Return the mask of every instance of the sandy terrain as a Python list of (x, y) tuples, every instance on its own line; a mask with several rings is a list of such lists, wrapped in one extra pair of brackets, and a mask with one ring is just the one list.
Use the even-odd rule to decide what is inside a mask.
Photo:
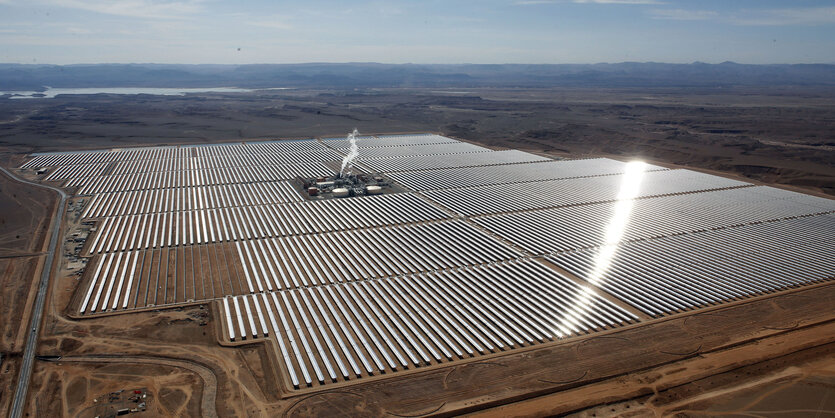
[(0, 302), (0, 355), (2, 359), (0, 366), (0, 415), (5, 415), (9, 407), (18, 372), (19, 361), (30, 316), (29, 310), (34, 300), (36, 288), (35, 280), (41, 273), (44, 256), (42, 254), (46, 247), (45, 238), (55, 204), (55, 197), (48, 192), (27, 186), (11, 180), (4, 174), (0, 174)]
[(180, 416), (188, 414), (188, 411), (199, 411), (202, 388), (202, 382), (199, 377), (187, 370), (159, 365), (146, 365), (125, 363), (117, 364), (96, 364), (89, 366), (74, 362), (57, 364), (41, 362), (36, 366), (33, 387), (44, 385), (48, 387), (36, 401), (34, 407), (30, 409), (35, 416), (51, 415), (58, 416), (95, 416), (99, 414), (105, 416), (109, 409), (105, 401), (93, 402), (93, 398), (100, 398), (112, 392), (142, 387), (148, 389), (154, 396), (146, 400), (147, 411), (145, 413), (150, 416)]
[(0, 413), (4, 416), (8, 416), (8, 412), (10, 408), (18, 378), (18, 374), (21, 358), (20, 353), (12, 354), (4, 353), (0, 367)]
[[(54, 193), (22, 184), (11, 180), (4, 174), (0, 172), (0, 258), (13, 258), (19, 256), (39, 255), (45, 248), (44, 241), (45, 233), (48, 229), (49, 216), (54, 210)], [(4, 160), (3, 165), (9, 165)]]
[(0, 259), (0, 275), (3, 279), (2, 288), (0, 288), (0, 296), (4, 302), (2, 313), (0, 313), (0, 328), (3, 332), (0, 336), (0, 349), (4, 354), (19, 353), (24, 342), (22, 338), (26, 333), (20, 331), (28, 324), (24, 320), (29, 317), (26, 311), (32, 300), (34, 289), (30, 285), (35, 274), (40, 271), (41, 257), (22, 257)]
[[(601, 417), (615, 414), (623, 416), (667, 416), (671, 415), (699, 417), (706, 416), (773, 415), (782, 414), (820, 416), (831, 415), (835, 409), (835, 401), (832, 397), (833, 384), (835, 380), (835, 366), (830, 356), (835, 346), (831, 344), (796, 351), (774, 359), (748, 365), (665, 389), (657, 383), (669, 380), (668, 375), (675, 373), (671, 367), (656, 369), (644, 374), (651, 378), (652, 394), (638, 397), (632, 400), (604, 405), (573, 413), (570, 417)], [(634, 381), (640, 387), (644, 382)]]

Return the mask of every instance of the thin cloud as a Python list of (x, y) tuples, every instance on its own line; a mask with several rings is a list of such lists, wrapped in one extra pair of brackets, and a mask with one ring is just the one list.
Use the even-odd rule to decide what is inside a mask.
[(743, 10), (735, 13), (721, 14), (715, 11), (707, 10), (665, 9), (654, 9), (647, 11), (649, 17), (655, 19), (689, 21), (700, 21), (711, 20), (728, 24), (744, 26), (807, 26), (835, 24), (835, 7), (817, 7), (814, 8), (774, 9), (758, 10)]
[(573, 0), (573, 3), (601, 4), (615, 4), (638, 5), (659, 5), (667, 3), (655, 0)]
[(288, 20), (294, 20), (291, 16), (285, 15), (255, 15), (250, 13), (238, 12), (228, 14), (231, 21), (239, 24), (270, 29), (285, 30), (290, 30), (295, 28), (292, 24), (288, 23)]
[(71, 34), (78, 35), (86, 35), (95, 33), (96, 32), (88, 28), (71, 26), (73, 27), (68, 27), (66, 28), (66, 32)]
[(586, 4), (607, 4), (630, 5), (662, 5), (667, 3), (656, 0), (520, 0), (513, 3), (516, 5), (530, 5), (553, 4), (565, 3)]
[(732, 22), (739, 25), (772, 26), (780, 26), (799, 25), (806, 26), (835, 24), (835, 7), (818, 7), (814, 8), (774, 9), (747, 13), (734, 18)]
[(255, 21), (246, 21), (245, 24), (252, 26), (267, 28), (272, 29), (287, 30), (294, 29), (293, 25), (283, 22), (275, 20), (257, 20)]
[(52, 6), (86, 11), (103, 14), (139, 18), (164, 19), (182, 19), (203, 11), (202, 0), (155, 1), (149, 0), (127, 0), (121, 1), (99, 0), (45, 0), (40, 3)]
[(546, 4), (563, 3), (562, 1), (542, 0), (524, 0), (522, 1), (517, 1), (513, 4), (516, 5), (535, 5)]
[(720, 16), (718, 12), (707, 10), (695, 10), (673, 9), (653, 9), (647, 12), (652, 19), (677, 20), (708, 20), (715, 19)]

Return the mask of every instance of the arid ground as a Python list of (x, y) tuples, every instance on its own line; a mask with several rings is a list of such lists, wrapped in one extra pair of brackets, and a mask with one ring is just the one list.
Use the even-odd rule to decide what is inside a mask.
[[(35, 277), (40, 276), (46, 245), (45, 238), (55, 207), (55, 197), (48, 192), (27, 186), (11, 180), (4, 174), (0, 174), (0, 298), (3, 302), (0, 311), (0, 352), (2, 356), (0, 367), (0, 410), (4, 413), (9, 408), (10, 397), (15, 386), (20, 358), (20, 351), (24, 345), (30, 309), (35, 297)], [(3, 165), (7, 165), (9, 161), (4, 159)]]

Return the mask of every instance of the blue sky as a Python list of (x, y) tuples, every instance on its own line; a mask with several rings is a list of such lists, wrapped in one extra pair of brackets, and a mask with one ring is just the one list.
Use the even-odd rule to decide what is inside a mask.
[(742, 63), (835, 63), (835, 1), (759, 1), (601, 0), (526, 0), (334, 1), (104, 0), (0, 0), (0, 63), (207, 63), (230, 64), (324, 62), (442, 63), (581, 63), (643, 61), (686, 63), (734, 61)]

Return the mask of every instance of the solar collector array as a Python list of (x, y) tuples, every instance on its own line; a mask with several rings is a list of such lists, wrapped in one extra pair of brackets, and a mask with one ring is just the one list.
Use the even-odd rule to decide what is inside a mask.
[[(109, 311), (121, 311), (148, 307), (180, 304), (192, 301), (211, 300), (231, 294), (235, 295), (249, 293), (241, 272), (234, 246), (214, 244), (210, 245), (117, 252), (98, 255), (90, 261), (92, 274), (79, 302), (79, 313), (88, 314)], [(107, 303), (109, 299), (113, 305)]]
[[(517, 258), (521, 255), (511, 248), (485, 235), (473, 227), (461, 221), (442, 221), (440, 222), (296, 236), (236, 242), (251, 291), (258, 291), (305, 286), (331, 284), (346, 281), (362, 280), (487, 263)], [(457, 240), (448, 240), (448, 236), (456, 236)]]
[(66, 153), (43, 154), (37, 156), (21, 165), (21, 168), (64, 166), (80, 164), (99, 163), (117, 161), (169, 158), (183, 158), (189, 155), (189, 148), (161, 147), (144, 147), (146, 148), (124, 149), (118, 149), (107, 151), (89, 151)]
[[(478, 356), (614, 327), (637, 320), (633, 315), (595, 295), (535, 261), (522, 261), (383, 279), (275, 292), (233, 298), (260, 306), (260, 311), (269, 312), (269, 322), (262, 321), (250, 311), (234, 309), (235, 304), (227, 302), (223, 305), (227, 323), (227, 337), (232, 340), (260, 338), (272, 334), (277, 336), (285, 371), (294, 386), (324, 384)], [(576, 305), (575, 300), (584, 300), (585, 306)]]
[[(543, 162), (527, 163), (482, 167), (472, 167), (389, 173), (389, 177), (409, 188), (422, 191), (428, 190), (518, 183), (569, 178), (573, 178), (619, 174), (624, 173), (627, 167), (626, 163), (605, 158), (597, 159), (547, 161)], [(646, 171), (665, 170), (660, 166), (646, 165)]]
[(105, 193), (93, 195), (82, 213), (82, 218), (95, 218), (111, 216), (175, 211), (196, 209), (283, 203), (303, 200), (300, 194), (286, 181), (273, 182), (231, 184), (163, 189), (155, 189)]
[[(491, 152), (489, 149), (466, 143), (459, 143), (448, 143), (425, 145), (370, 148), (364, 148), (361, 150), (357, 161), (364, 161), (395, 158), (407, 156), (419, 156), (436, 155)], [(345, 154), (350, 152), (349, 148), (340, 148), (337, 150)]]
[(383, 172), (390, 172), (437, 169), (442, 168), (478, 166), (509, 164), (540, 161), (550, 161), (549, 158), (514, 150), (500, 151), (423, 155), (404, 157), (400, 156), (383, 159), (368, 159), (363, 157), (357, 158), (361, 163), (374, 171)]
[[(616, 200), (624, 179), (624, 174), (616, 175), (553, 180), (506, 185), (506, 184), (453, 189), (427, 191), (423, 192), (426, 196), (459, 214), (473, 216), (495, 213), (536, 209), (611, 201)], [(707, 190), (747, 186), (751, 184), (687, 170), (664, 170), (644, 173), (636, 198), (641, 197), (686, 193)]]
[(276, 204), (176, 211), (114, 216), (104, 218), (89, 248), (90, 253), (120, 251), (129, 249), (200, 244), (222, 241), (306, 234), (398, 224), (421, 222), (447, 218), (446, 214), (413, 194), (404, 193), (362, 197), (346, 200), (307, 201)]
[(234, 144), (228, 144), (197, 146), (191, 148), (198, 157), (236, 155), (273, 154), (327, 150), (327, 148), (315, 139), (306, 139), (303, 140), (259, 141)]
[(172, 171), (100, 176), (69, 180), (63, 187), (81, 187), (77, 194), (85, 195), (121, 191), (198, 186), (239, 183), (262, 182), (268, 182), (299, 177), (314, 177), (322, 175), (330, 175), (334, 173), (333, 169), (322, 163), (308, 163), (258, 167), (232, 167), (197, 170)]
[[(424, 135), (406, 135), (370, 136), (357, 136), (356, 143), (359, 148), (404, 147), (444, 144), (456, 144), (461, 142), (456, 140), (438, 135), (428, 134)], [(323, 144), (333, 148), (346, 148), (350, 147), (350, 142), (344, 137), (338, 138), (326, 138), (322, 140)]]
[(178, 159), (144, 160), (136, 161), (124, 161), (115, 163), (112, 174), (117, 175), (122, 174), (169, 171), (212, 169), (234, 167), (275, 166), (290, 164), (298, 164), (313, 163), (342, 160), (343, 156), (328, 148), (316, 151), (309, 151), (289, 152), (278, 154), (223, 155), (219, 156), (194, 157)]
[[(762, 186), (639, 199), (633, 201), (628, 220), (624, 227), (621, 240), (633, 240), (778, 219), (824, 213), (835, 211), (835, 201)], [(610, 219), (616, 219), (617, 202), (592, 204), (478, 217), (473, 219), (477, 224), (534, 254), (542, 254), (600, 245), (606, 241)]]
[[(360, 137), (358, 165), (386, 172), (396, 181), (419, 192), (326, 201), (306, 201), (282, 179), (328, 175), (349, 144), (344, 139), (253, 143), (38, 156), (23, 166), (58, 165), (49, 177), (92, 196), (81, 217), (103, 220), (89, 242), (93, 255), (75, 305), (81, 315), (219, 299), (228, 339), (276, 338), (281, 363), (294, 387), (314, 386), (425, 365), (444, 363), (619, 326), (638, 318), (582, 284), (585, 279), (642, 312), (656, 316), (833, 278), (833, 201), (688, 171), (648, 165), (618, 245), (602, 247), (627, 167), (625, 163), (608, 159), (557, 161), (517, 151), (496, 151), (434, 135), (404, 135), (388, 137)], [(534, 254), (547, 254), (547, 260), (580, 278), (569, 279), (474, 226), (472, 222)], [(600, 280), (593, 276), (601, 249), (615, 251)], [(439, 206), (464, 216), (453, 221)]]
[(98, 163), (106, 163), (112, 161), (116, 154), (109, 152), (80, 152), (76, 153), (64, 153), (41, 155), (36, 156), (30, 160), (22, 164), (19, 168), (50, 167), (59, 166), (63, 167), (75, 165)]
[[(134, 306), (157, 305), (214, 298), (227, 294), (241, 294), (363, 280), (502, 261), (518, 258), (520, 254), (461, 221), (441, 222), (275, 238), (245, 240), (227, 243), (144, 250), (130, 250), (99, 254), (95, 261), (96, 267), (86, 288), (86, 296), (80, 307), (80, 314), (120, 308), (102, 305), (97, 301), (110, 299), (114, 293), (137, 294), (139, 288), (152, 281), (153, 297)], [(126, 284), (121, 277), (136, 275), (135, 290), (122, 289)], [(137, 268), (121, 261), (141, 257), (143, 261)], [(447, 240), (447, 236), (457, 236), (458, 240)]]
[(75, 178), (92, 177), (102, 175), (110, 163), (92, 163), (90, 164), (84, 164), (61, 166), (57, 168), (46, 176), (44, 180), (51, 181), (65, 180)]
[[(610, 265), (598, 266), (599, 248), (564, 253), (552, 256), (548, 260), (580, 278), (593, 281), (601, 288), (653, 317), (766, 293), (835, 278), (835, 218), (831, 215), (819, 215), (680, 235), (627, 243), (617, 245)], [(603, 271), (599, 277), (595, 275), (595, 271)]]

